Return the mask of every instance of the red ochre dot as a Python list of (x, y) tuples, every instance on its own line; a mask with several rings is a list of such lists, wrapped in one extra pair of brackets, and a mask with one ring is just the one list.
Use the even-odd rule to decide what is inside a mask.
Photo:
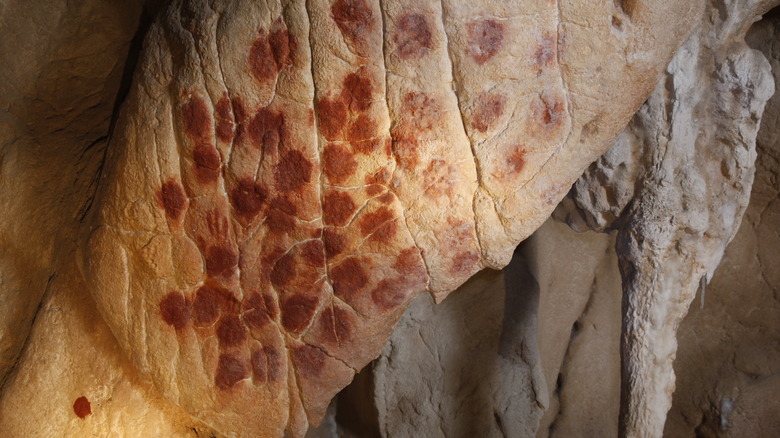
[(160, 312), (163, 319), (166, 323), (172, 326), (177, 330), (185, 328), (190, 319), (190, 310), (185, 298), (180, 292), (172, 291), (167, 294), (159, 303)]
[(81, 396), (76, 399), (73, 405), (73, 409), (75, 414), (82, 419), (91, 414), (91, 405), (89, 401), (86, 396)]

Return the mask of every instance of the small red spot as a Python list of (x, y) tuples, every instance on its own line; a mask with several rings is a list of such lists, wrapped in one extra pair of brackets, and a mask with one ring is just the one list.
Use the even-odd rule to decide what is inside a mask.
[(317, 104), (316, 108), (319, 119), (319, 124), (318, 128), (325, 138), (331, 140), (335, 140), (339, 139), (347, 120), (347, 109), (342, 99), (321, 98)]
[(284, 287), (286, 285), (295, 277), (296, 271), (296, 267), (293, 255), (291, 253), (287, 253), (278, 260), (271, 271), (270, 276), (271, 283), (278, 288)]
[(216, 334), (221, 346), (226, 347), (231, 347), (238, 346), (246, 340), (246, 330), (243, 324), (237, 315), (225, 315), (220, 320), (216, 329)]
[(363, 266), (362, 266), (358, 257), (351, 257), (330, 269), (330, 273), (334, 294), (349, 302), (357, 294), (368, 284), (368, 274)]
[(329, 258), (333, 258), (337, 256), (343, 252), (346, 244), (345, 238), (332, 229), (326, 228), (323, 233), (323, 240), (325, 247), (326, 253)]
[(530, 123), (530, 131), (535, 137), (548, 138), (554, 135), (563, 124), (565, 111), (563, 100), (556, 94), (548, 92), (543, 92), (531, 103), (532, 115), (532, 123)]
[(371, 239), (383, 243), (389, 243), (396, 235), (399, 227), (397, 219), (387, 223), (379, 228), (372, 234)]
[(323, 154), (323, 171), (331, 183), (336, 184), (342, 183), (356, 172), (357, 164), (353, 154), (341, 145), (329, 145), (325, 147)]
[(297, 44), (292, 34), (291, 35), (287, 29), (277, 29), (272, 32), (269, 39), (274, 59), (276, 63), (278, 70), (280, 70), (292, 64), (294, 52), (297, 48)]
[(472, 117), (472, 127), (477, 130), (484, 133), (491, 129), (496, 121), (503, 115), (505, 109), (506, 97), (502, 95), (487, 93), (483, 93), (476, 99), (474, 111)]
[(185, 132), (194, 140), (198, 143), (205, 141), (209, 141), (210, 135), (210, 128), (212, 125), (210, 112), (203, 99), (193, 94), (189, 102), (185, 103), (182, 108), (182, 114)]
[(303, 345), (295, 348), (292, 351), (292, 358), (295, 364), (295, 368), (303, 379), (312, 378), (316, 378), (320, 376), (325, 365), (326, 358), (326, 354), (319, 349), (309, 345)]
[(382, 192), (384, 190), (382, 186), (375, 184), (371, 184), (366, 187), (366, 194), (369, 196), (375, 196)]
[(364, 111), (369, 108), (373, 99), (373, 83), (365, 68), (361, 67), (356, 72), (346, 75), (343, 82), (343, 93), (348, 103), (349, 108), (354, 111)]
[(406, 60), (419, 59), (426, 55), (433, 45), (432, 36), (429, 23), (424, 15), (420, 14), (405, 14), (396, 22), (396, 32), (393, 38), (399, 57)]
[(328, 191), (323, 198), (323, 221), (325, 225), (334, 225), (341, 226), (346, 225), (355, 212), (357, 208), (349, 193), (341, 191)]
[(494, 19), (483, 19), (473, 21), (468, 24), (467, 29), (469, 41), (467, 51), (477, 64), (481, 65), (491, 58), (502, 48), (505, 31), (505, 27), (503, 23)]
[(194, 320), (196, 325), (201, 326), (207, 326), (213, 324), (219, 316), (222, 299), (218, 291), (204, 284), (196, 291), (193, 306)]
[(366, 184), (369, 185), (373, 184), (378, 185), (387, 185), (392, 177), (391, 173), (385, 166), (380, 169), (372, 175), (366, 175), (364, 179)]
[(355, 119), (350, 127), (348, 134), (348, 139), (354, 150), (364, 154), (371, 154), (378, 148), (379, 142), (375, 139), (379, 136), (377, 132), (378, 128), (377, 124), (372, 118), (364, 114), (362, 114)]
[(521, 148), (516, 148), (512, 153), (507, 156), (506, 162), (508, 169), (511, 174), (519, 174), (525, 166), (525, 162), (526, 150)]
[(234, 116), (237, 124), (240, 124), (246, 121), (248, 117), (248, 113), (241, 97), (242, 96), (236, 96), (232, 99), (231, 104)]
[(171, 291), (160, 301), (159, 306), (161, 315), (164, 321), (178, 330), (185, 328), (190, 319), (190, 311), (189, 306), (183, 294), (177, 291)]
[(244, 300), (242, 319), (249, 328), (260, 328), (271, 322), (276, 316), (276, 307), (272, 297), (254, 292), (248, 298)]
[(319, 322), (319, 329), (324, 339), (329, 343), (339, 345), (345, 342), (351, 341), (355, 330), (353, 318), (346, 309), (335, 306), (328, 306), (322, 310)]
[(376, 288), (372, 290), (371, 295), (372, 300), (380, 310), (385, 311), (395, 308), (401, 304), (406, 298), (406, 294), (401, 280), (392, 280), (384, 279), (378, 284)]
[(384, 204), (389, 204), (393, 202), (396, 198), (391, 192), (387, 192), (378, 198), (378, 201)]
[(284, 363), (282, 354), (276, 349), (272, 347), (264, 347), (263, 350), (267, 360), (267, 374), (269, 382), (275, 382), (280, 380), (283, 376), (283, 371)]
[(258, 38), (251, 47), (249, 55), (249, 63), (251, 72), (258, 81), (263, 82), (275, 79), (278, 73), (283, 69), (292, 63), (291, 55), (295, 49), (295, 41), (286, 29), (277, 29), (267, 36), (264, 29), (260, 29)]
[(433, 159), (423, 173), (424, 193), (427, 197), (435, 199), (441, 197), (452, 197), (453, 190), (454, 186), (458, 179), (458, 171), (456, 167), (447, 163), (446, 161), (439, 159)]
[(242, 178), (237, 181), (237, 186), (231, 192), (231, 200), (237, 215), (246, 220), (250, 221), (256, 217), (261, 210), (266, 197), (265, 190), (257, 183), (250, 178)]
[(464, 251), (455, 256), (449, 272), (454, 275), (464, 275), (473, 273), (474, 270), (477, 269), (480, 258), (479, 254), (471, 251)]
[(279, 163), (275, 167), (274, 172), (277, 188), (283, 191), (290, 191), (298, 189), (311, 180), (311, 176), (313, 169), (311, 162), (303, 156), (301, 152), (297, 150), (289, 150), (281, 158)]
[(287, 331), (294, 334), (298, 334), (304, 330), (310, 323), (316, 310), (318, 303), (318, 298), (299, 294), (295, 294), (282, 301), (281, 308), (282, 324)]
[(398, 124), (394, 126), (391, 133), (393, 141), (392, 146), (392, 151), (399, 165), (408, 171), (413, 171), (420, 162), (419, 141), (439, 124), (441, 108), (437, 100), (422, 92), (410, 92), (404, 96), (401, 113), (403, 117)]
[(402, 274), (409, 276), (425, 274), (424, 266), (422, 262), (420, 251), (415, 247), (411, 247), (405, 249), (400, 252), (395, 262), (392, 266), (395, 270)]
[(331, 6), (331, 15), (343, 35), (349, 39), (353, 44), (357, 46), (358, 52), (362, 52), (365, 44), (366, 36), (373, 26), (373, 14), (365, 0), (338, 0)]
[(217, 246), (212, 246), (207, 249), (205, 254), (206, 270), (209, 276), (214, 277), (232, 273), (232, 269), (238, 265), (238, 255), (231, 247), (219, 245)]
[(265, 223), (269, 230), (276, 233), (289, 233), (295, 229), (295, 219), (290, 215), (279, 209), (270, 209), (266, 217)]
[(81, 396), (76, 399), (73, 405), (74, 412), (79, 418), (83, 419), (87, 416), (91, 414), (91, 405), (89, 401), (86, 396)]
[(179, 219), (186, 207), (187, 199), (183, 188), (176, 180), (167, 180), (162, 186), (158, 193), (158, 198), (164, 209), (168, 218), (175, 221)]
[(557, 62), (557, 38), (549, 34), (545, 34), (532, 57), (533, 63), (540, 72), (543, 69), (555, 66)]
[(216, 148), (208, 144), (199, 144), (193, 149), (194, 172), (199, 181), (206, 183), (211, 183), (217, 180), (220, 174), (221, 162), (221, 158), (219, 153)]
[(324, 246), (322, 240), (312, 240), (303, 244), (301, 247), (300, 253), (304, 260), (312, 267), (319, 267), (324, 266), (325, 261), (324, 256)]
[(219, 140), (227, 143), (232, 141), (234, 134), (234, 126), (233, 113), (231, 107), (231, 103), (226, 92), (223, 96), (217, 103), (216, 108), (216, 116), (217, 120), (216, 125), (216, 133)]
[(223, 390), (231, 388), (237, 383), (247, 377), (248, 371), (245, 362), (238, 356), (234, 354), (222, 353), (224, 354), (220, 354), (215, 377), (215, 383), (217, 387)]
[(386, 207), (383, 207), (373, 212), (367, 213), (360, 219), (359, 224), (360, 229), (363, 236), (367, 236), (377, 230), (381, 226), (396, 217), (392, 210), (391, 210)]
[(271, 110), (267, 108), (261, 108), (250, 121), (248, 125), (247, 132), (252, 143), (256, 147), (267, 152), (273, 152), (279, 149), (280, 144), (282, 144), (284, 140), (283, 136), (285, 123), (284, 115), (279, 112)]

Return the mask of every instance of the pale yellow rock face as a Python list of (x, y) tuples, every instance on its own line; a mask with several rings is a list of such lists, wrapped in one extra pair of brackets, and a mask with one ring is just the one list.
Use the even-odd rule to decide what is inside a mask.
[[(48, 295), (41, 309), (70, 308), (61, 322), (51, 312), (43, 312), (17, 370), (3, 393), (0, 422), (21, 436), (47, 433), (21, 420), (23, 407), (51, 407), (52, 424), (76, 435), (112, 429), (118, 434), (185, 434), (198, 422), (228, 436), (300, 436), (321, 418), (330, 399), (378, 354), (408, 302), (426, 290), (440, 300), (483, 267), (503, 268), (516, 245), (542, 223), (584, 168), (605, 150), (654, 86), (659, 73), (688, 33), (685, 23), (700, 12), (701, 2), (669, 1), (650, 3), (520, 2), (318, 0), (271, 2), (171, 2), (148, 31), (130, 92), (113, 128), (96, 195), (78, 236), (68, 238), (59, 272), (67, 272), (67, 281)], [(45, 378), (64, 357), (91, 379), (66, 372), (64, 385), (47, 398)], [(95, 319), (91, 307), (72, 304), (84, 298), (87, 289), (103, 322), (77, 323)], [(73, 406), (82, 395), (91, 401), (91, 413), (82, 420), (83, 403)], [(40, 397), (20, 404), (26, 390)], [(83, 279), (71, 268), (75, 257)], [(82, 363), (99, 361), (94, 371)], [(147, 423), (131, 426), (141, 416)]]

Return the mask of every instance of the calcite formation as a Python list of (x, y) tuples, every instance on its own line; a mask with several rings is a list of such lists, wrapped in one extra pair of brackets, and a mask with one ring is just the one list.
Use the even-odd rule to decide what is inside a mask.
[[(331, 398), (378, 354), (410, 300), (426, 290), (439, 302), (480, 269), (506, 266), (516, 245), (542, 224), (586, 166), (606, 150), (656, 84), (660, 73), (692, 29), (684, 24), (701, 16), (705, 3), (682, 1), (580, 3), (569, 1), (502, 2), (325, 0), (273, 1), (171, 1), (149, 28), (129, 92), (113, 124), (105, 158), (90, 159), (85, 175), (99, 175), (95, 197), (82, 196), (65, 232), (46, 227), (61, 255), (39, 271), (52, 272), (41, 318), (3, 391), (0, 424), (15, 435), (45, 434), (57, 429), (83, 435), (120, 421), (127, 433), (149, 433), (116, 419), (148, 416), (147, 427), (185, 436), (195, 428), (229, 436), (301, 436), (321, 419)], [(659, 411), (665, 408), (641, 388), (628, 387), (626, 434), (659, 433), (658, 418), (632, 420), (648, 400)], [(43, 395), (54, 361), (64, 358), (82, 373), (64, 372), (48, 403), (38, 394), (20, 404), (26, 390)], [(21, 409), (49, 405), (49, 425), (24, 423)], [(4, 202), (20, 208), (37, 200), (34, 193)], [(95, 357), (106, 360), (91, 368), (81, 364)], [(755, 6), (739, 24), (761, 12)], [(29, 325), (30, 312), (16, 320)], [(78, 168), (77, 152), (67, 161)], [(100, 380), (101, 389), (83, 387)]]

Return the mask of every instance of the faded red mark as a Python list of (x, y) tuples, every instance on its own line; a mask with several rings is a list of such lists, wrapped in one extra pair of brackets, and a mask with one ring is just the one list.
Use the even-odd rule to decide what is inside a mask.
[(406, 294), (404, 291), (404, 285), (400, 285), (396, 283), (402, 283), (401, 280), (392, 280), (384, 279), (378, 284), (376, 288), (371, 291), (371, 297), (373, 302), (380, 310), (385, 311), (398, 307), (406, 298)]
[(400, 17), (396, 24), (396, 31), (393, 37), (393, 41), (396, 46), (398, 54), (401, 59), (408, 60), (419, 59), (426, 55), (433, 46), (433, 41), (430, 26), (425, 15), (419, 14), (407, 14)]
[(235, 354), (228, 353), (224, 353), (219, 356), (217, 368), (215, 375), (215, 383), (217, 387), (223, 390), (231, 388), (237, 383), (247, 377), (248, 373), (247, 366), (244, 360)]
[(373, 100), (374, 86), (367, 69), (362, 67), (355, 72), (347, 74), (343, 81), (343, 93), (342, 97), (345, 101), (349, 109), (353, 111), (364, 111), (369, 108)]
[(384, 190), (382, 186), (376, 184), (372, 184), (366, 187), (366, 194), (369, 196), (375, 196), (382, 192)]
[(250, 50), (249, 57), (249, 63), (251, 72), (258, 81), (263, 82), (274, 80), (280, 71), (292, 64), (292, 55), (295, 51), (296, 47), (296, 43), (294, 38), (287, 29), (280, 29), (274, 30), (269, 36), (264, 29), (260, 29), (258, 38), (253, 44)]
[(212, 324), (216, 321), (220, 314), (222, 298), (220, 293), (216, 290), (204, 284), (196, 291), (193, 303), (193, 315), (195, 324), (199, 326), (207, 326)]
[(250, 358), (252, 367), (253, 381), (257, 383), (265, 383), (268, 379), (268, 359), (264, 350), (263, 349), (259, 349), (252, 351)]
[(354, 150), (359, 153), (370, 154), (378, 148), (379, 142), (375, 140), (378, 136), (378, 128), (377, 124), (372, 118), (365, 114), (361, 114), (355, 119), (350, 127), (348, 134), (348, 139)]
[(386, 207), (382, 207), (373, 212), (367, 213), (362, 216), (358, 224), (363, 236), (367, 236), (377, 230), (381, 226), (396, 217), (392, 210), (391, 210)]
[(218, 139), (227, 143), (231, 142), (234, 136), (235, 123), (233, 117), (232, 105), (227, 93), (224, 93), (222, 98), (217, 102), (216, 109), (216, 134)]
[(310, 182), (313, 169), (311, 162), (298, 150), (289, 150), (281, 158), (279, 163), (275, 167), (274, 172), (277, 188), (283, 191), (291, 191), (299, 189), (305, 184)]
[(423, 183), (425, 188), (424, 192), (425, 196), (435, 199), (442, 197), (450, 197), (452, 196), (455, 183), (458, 179), (458, 168), (441, 159), (435, 159), (430, 162), (428, 166), (423, 172)]
[(409, 92), (403, 98), (401, 113), (402, 117), (398, 124), (391, 130), (392, 140), (392, 151), (399, 166), (409, 171), (414, 170), (419, 164), (420, 160), (419, 141), (435, 128), (440, 121), (440, 106), (437, 100), (422, 92)]
[(384, 204), (388, 204), (392, 203), (395, 199), (395, 195), (391, 192), (387, 192), (377, 198), (378, 201)]
[(183, 294), (177, 291), (171, 291), (163, 297), (159, 304), (160, 312), (162, 319), (177, 330), (180, 330), (186, 327), (190, 319), (190, 311), (189, 306)]
[(472, 116), (472, 127), (477, 130), (484, 133), (491, 129), (495, 123), (504, 113), (506, 102), (506, 97), (502, 95), (490, 93), (483, 93), (475, 100), (475, 107)]
[(353, 257), (347, 259), (330, 269), (330, 273), (334, 294), (351, 303), (353, 297), (359, 293), (368, 283), (369, 278), (366, 269), (362, 266), (358, 257)]
[(479, 263), (480, 257), (476, 252), (470, 251), (465, 251), (456, 255), (452, 263), (450, 270), (450, 274), (462, 276), (473, 273)]
[(194, 173), (199, 181), (205, 183), (211, 183), (217, 180), (220, 174), (221, 164), (221, 156), (215, 147), (209, 144), (204, 143), (195, 146), (193, 151)]
[(510, 174), (519, 174), (523, 169), (526, 163), (526, 150), (518, 147), (511, 152), (506, 158), (506, 164)]
[(372, 234), (371, 239), (383, 243), (389, 243), (396, 235), (398, 231), (399, 227), (397, 220), (393, 220), (381, 226)]
[(250, 329), (255, 328), (260, 328), (266, 325), (276, 318), (277, 310), (273, 298), (268, 295), (264, 295), (254, 292), (249, 297), (244, 300), (242, 318), (245, 323)]
[(276, 349), (272, 347), (264, 347), (263, 350), (267, 360), (267, 375), (269, 383), (279, 381), (283, 377), (284, 365), (282, 354)]
[(342, 99), (335, 99), (326, 97), (319, 100), (316, 106), (316, 110), (319, 117), (319, 124), (318, 128), (324, 137), (329, 140), (336, 140), (340, 138), (343, 129), (347, 121), (347, 108)]
[(266, 225), (271, 232), (280, 233), (287, 233), (292, 232), (295, 228), (295, 219), (290, 215), (279, 209), (272, 209), (268, 211), (265, 222)]
[(270, 274), (270, 281), (275, 287), (280, 288), (285, 286), (295, 277), (296, 271), (296, 266), (294, 257), (291, 253), (287, 253), (276, 262)]
[(324, 339), (329, 343), (338, 345), (352, 340), (355, 329), (355, 324), (352, 317), (347, 310), (336, 306), (328, 306), (322, 310), (319, 322), (319, 329)]
[(238, 264), (238, 253), (226, 245), (217, 245), (215, 246), (211, 246), (206, 250), (205, 254), (206, 270), (209, 276), (214, 277), (231, 274), (233, 270)]
[(327, 228), (323, 231), (323, 240), (327, 257), (333, 258), (343, 253), (346, 243), (345, 238), (334, 230)]
[(557, 38), (550, 34), (545, 34), (540, 42), (533, 55), (532, 58), (534, 66), (540, 71), (546, 68), (554, 67), (557, 63)]
[(292, 358), (295, 364), (296, 369), (302, 378), (316, 378), (320, 376), (325, 365), (327, 355), (319, 349), (309, 345), (301, 345), (303, 346), (295, 347), (292, 351)]
[(158, 192), (158, 199), (165, 211), (168, 218), (175, 221), (180, 218), (187, 204), (187, 198), (181, 185), (176, 181), (171, 179), (162, 184), (161, 188)]
[(549, 138), (553, 136), (563, 124), (565, 112), (563, 99), (556, 94), (549, 92), (544, 92), (531, 102), (532, 118), (529, 130), (534, 137)]
[(234, 347), (243, 343), (247, 339), (246, 329), (242, 322), (237, 315), (230, 314), (222, 317), (216, 327), (216, 334), (221, 346), (224, 347)]
[(238, 216), (249, 222), (258, 215), (261, 210), (266, 197), (266, 192), (258, 183), (249, 178), (242, 178), (237, 181), (237, 186), (231, 192), (231, 201)]
[(415, 247), (411, 247), (403, 250), (399, 253), (395, 262), (392, 266), (395, 270), (402, 274), (409, 275), (414, 275), (425, 274), (424, 266), (422, 262), (420, 251)]
[[(367, 185), (375, 185), (374, 187), (378, 187), (376, 185), (387, 185), (392, 177), (391, 172), (387, 168), (383, 167), (372, 175), (366, 175), (364, 179)], [(367, 188), (367, 190), (375, 190), (372, 188)], [(368, 192), (369, 196), (373, 196), (374, 194), (369, 193)]]
[(251, 143), (256, 147), (267, 152), (273, 152), (277, 151), (284, 140), (283, 136), (285, 123), (285, 117), (281, 112), (271, 110), (267, 108), (262, 108), (253, 116), (248, 125), (247, 130)]
[(332, 225), (341, 226), (346, 225), (355, 212), (357, 207), (348, 192), (337, 191), (328, 191), (323, 198), (323, 221), (325, 225)]
[(210, 111), (203, 99), (196, 95), (193, 95), (189, 102), (185, 103), (182, 108), (182, 115), (185, 132), (197, 143), (205, 141), (208, 142), (210, 137), (212, 123)]
[(374, 22), (373, 17), (373, 13), (365, 0), (338, 0), (331, 6), (331, 15), (343, 35), (355, 45), (358, 52), (363, 52), (368, 34), (373, 27)]
[(91, 414), (91, 405), (88, 399), (84, 396), (80, 396), (74, 401), (73, 408), (74, 412), (79, 418), (83, 419), (87, 416)]
[(336, 184), (342, 183), (355, 173), (357, 168), (357, 163), (354, 157), (354, 154), (349, 151), (342, 145), (327, 145), (324, 150), (323, 155), (323, 171), (331, 183)]
[(324, 245), (322, 241), (318, 239), (309, 241), (301, 245), (300, 252), (302, 258), (310, 267), (323, 267), (325, 262), (324, 255)]
[(299, 334), (309, 325), (314, 316), (318, 303), (318, 298), (300, 294), (296, 294), (290, 296), (282, 301), (281, 306), (281, 314), (282, 324), (287, 331), (294, 334)]
[(474, 60), (477, 64), (482, 65), (495, 55), (503, 46), (505, 31), (505, 27), (503, 23), (494, 19), (482, 19), (470, 22), (467, 26), (468, 40), (467, 52)]

